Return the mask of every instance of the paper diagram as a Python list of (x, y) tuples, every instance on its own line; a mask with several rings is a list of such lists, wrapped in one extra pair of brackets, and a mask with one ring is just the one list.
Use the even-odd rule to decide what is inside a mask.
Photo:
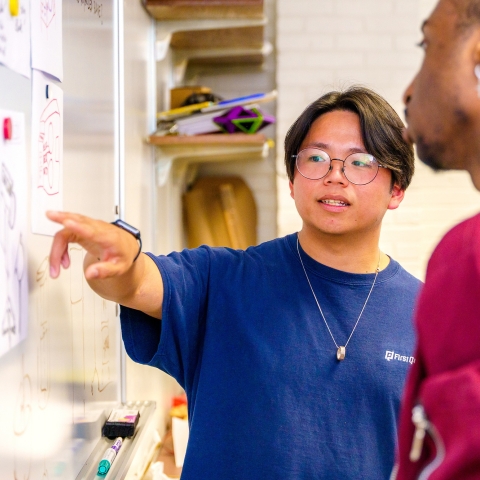
[(39, 132), (37, 140), (37, 150), (38, 156), (36, 182), (37, 188), (43, 189), (47, 195), (57, 195), (60, 191), (60, 167), (61, 163), (60, 159), (61, 123), (61, 116), (57, 99), (52, 99), (46, 106), (42, 112), (39, 121)]
[(43, 25), (45, 29), (49, 28), (57, 13), (56, 8), (55, 0), (43, 0), (39, 2), (40, 4), (40, 18)]
[(45, 215), (46, 210), (62, 210), (63, 204), (63, 91), (45, 75), (41, 72), (34, 70), (32, 74), (32, 232), (40, 234), (53, 235), (58, 231), (59, 226), (48, 220)]
[(29, 78), (31, 73), (30, 57), (31, 52), (30, 43), (30, 0), (15, 1), (7, 0), (0, 0), (0, 62), (11, 69)]
[(11, 125), (11, 138), (0, 140), (0, 356), (18, 344), (26, 336), (28, 308), (28, 289), (25, 240), (26, 236), (27, 212), (26, 206), (27, 180), (24, 117), (22, 113), (0, 110), (0, 120), (3, 124), (8, 121)]
[(63, 61), (62, 57), (63, 53), (62, 38), (62, 0), (38, 0), (31, 3), (32, 59), (32, 68), (37, 69), (54, 76), (61, 81), (63, 80)]

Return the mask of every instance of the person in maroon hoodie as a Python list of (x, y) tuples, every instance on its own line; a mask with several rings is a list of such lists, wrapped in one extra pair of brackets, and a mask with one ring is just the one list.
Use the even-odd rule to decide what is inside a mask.
[[(416, 360), (409, 373), (401, 409), (397, 464), (391, 477), (400, 480), (467, 480), (480, 479), (480, 215), (476, 215), (453, 228), (440, 242), (429, 261), (425, 283), (418, 301), (416, 316), (417, 339)], [(423, 39), (419, 45), (425, 50), (424, 60), (419, 72), (405, 92), (407, 127), (404, 136), (417, 145), (417, 153), (422, 161), (436, 170), (467, 170), (475, 187), (480, 191), (480, 0), (440, 0), (432, 14), (422, 25)]]

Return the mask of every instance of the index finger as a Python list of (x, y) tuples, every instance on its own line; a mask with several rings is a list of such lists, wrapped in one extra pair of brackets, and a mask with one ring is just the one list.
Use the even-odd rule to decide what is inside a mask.
[(80, 221), (84, 220), (88, 217), (76, 213), (50, 210), (46, 212), (46, 217), (50, 220), (63, 225), (65, 220), (69, 220)]
[(67, 229), (63, 229), (55, 234), (51, 248), (49, 257), (50, 269), (50, 276), (53, 278), (57, 278), (60, 272), (60, 267), (61, 263), (66, 269), (69, 265), (68, 246), (71, 240), (71, 233), (66, 230)]
[(85, 230), (88, 230), (88, 217), (70, 212), (50, 211), (45, 213), (49, 219), (64, 226), (64, 228), (55, 234), (51, 248), (49, 260), (50, 264), (50, 274), (52, 278), (57, 278), (60, 272), (60, 264), (65, 268), (69, 268), (70, 262), (68, 251), (68, 247), (69, 243), (78, 243), (79, 239), (79, 227), (83, 224), (85, 224), (82, 232), (85, 236)]

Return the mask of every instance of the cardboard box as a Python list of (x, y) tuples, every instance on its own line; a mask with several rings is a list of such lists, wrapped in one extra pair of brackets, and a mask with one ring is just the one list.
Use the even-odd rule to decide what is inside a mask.
[(211, 89), (207, 87), (201, 86), (186, 86), (182, 87), (177, 87), (170, 90), (170, 109), (181, 107), (183, 103), (191, 94), (196, 93), (211, 93)]

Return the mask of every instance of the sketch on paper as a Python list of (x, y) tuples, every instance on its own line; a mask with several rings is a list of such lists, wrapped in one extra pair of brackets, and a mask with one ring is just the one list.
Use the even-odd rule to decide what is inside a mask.
[(41, 0), (40, 3), (40, 15), (41, 21), (46, 29), (48, 28), (53, 20), (56, 14), (56, 7), (55, 0)]
[(7, 21), (6, 13), (7, 9), (6, 4), (6, 0), (0, 0), (0, 62), (6, 64), (6, 60), (7, 45), (6, 19)]
[(28, 291), (28, 284), (26, 270), (26, 251), (24, 241), (26, 237), (26, 200), (27, 184), (25, 142), (24, 135), (24, 119), (23, 114), (0, 110), (0, 120), (10, 119), (12, 123), (12, 138), (0, 142), (0, 356), (14, 347), (26, 336)]
[(31, 73), (30, 66), (30, 0), (22, 0), (18, 7), (18, 11), (16, 15), (12, 15), (7, 0), (0, 0), (0, 62), (12, 70), (29, 78)]
[(60, 226), (48, 220), (45, 215), (46, 210), (62, 210), (63, 204), (63, 91), (40, 71), (33, 71), (32, 76), (32, 171), (33, 178), (32, 187), (32, 232), (52, 236), (60, 229)]
[(40, 70), (53, 76), (62, 82), (63, 78), (63, 62), (62, 11), (62, 0), (38, 0), (31, 3), (31, 11), (32, 59), (32, 68)]
[[(12, 298), (11, 293), (7, 293), (7, 300), (1, 328), (1, 334), (8, 347), (9, 350), (18, 343), (18, 339), (25, 338), (21, 331), (22, 327), (21, 323), (22, 315), (22, 283), (25, 273), (25, 268), (24, 261), (25, 251), (21, 233), (16, 248), (16, 253), (14, 259), (12, 282), (14, 288), (13, 297), (15, 300), (12, 304)], [(11, 277), (8, 265), (6, 269), (7, 278)], [(7, 254), (10, 249), (5, 249), (3, 254)], [(16, 225), (13, 222), (11, 229)]]
[(60, 110), (57, 99), (54, 99), (47, 104), (40, 117), (38, 141), (38, 164), (37, 187), (43, 189), (47, 195), (55, 195), (60, 193), (60, 164), (61, 153), (60, 149), (62, 126)]
[(14, 28), (15, 32), (25, 32), (29, 25), (28, 21), (27, 6), (30, 4), (27, 2), (21, 2), (19, 9), (19, 13), (17, 16), (13, 17), (14, 23)]
[(2, 327), (1, 331), (2, 335), (7, 338), (8, 348), (9, 350), (12, 346), (12, 341), (16, 335), (17, 325), (14, 312), (11, 304), (11, 300), (7, 295), (7, 303), (2, 323)]

